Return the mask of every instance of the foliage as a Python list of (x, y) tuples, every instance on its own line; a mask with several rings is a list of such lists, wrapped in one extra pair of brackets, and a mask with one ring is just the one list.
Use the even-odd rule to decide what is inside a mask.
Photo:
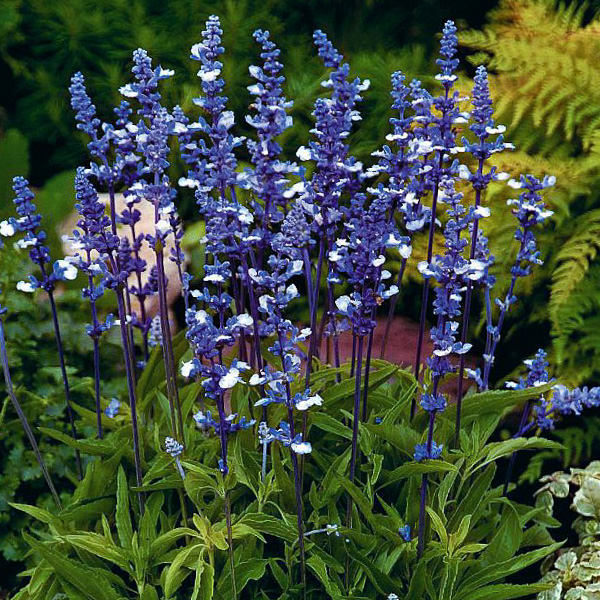
[[(225, 74), (245, 68), (246, 62), (223, 60), (221, 20), (213, 14), (191, 52), (199, 80), (194, 112), (172, 107), (171, 65), (157, 66), (144, 49), (133, 51), (132, 80), (119, 89), (124, 99), (107, 123), (100, 119), (79, 72), (73, 75), (69, 89), (78, 129), (88, 135), (91, 164), (77, 169), (75, 181), (77, 228), (69, 239), (71, 256), (54, 261), (28, 181), (14, 178), (16, 216), (0, 222), (1, 234), (29, 254), (34, 269), (22, 267), (16, 289), (48, 298), (57, 350), (70, 428), (38, 427), (38, 433), (90, 458), (84, 477), (54, 507), (15, 503), (13, 507), (42, 523), (23, 536), (31, 549), (25, 585), (15, 598), (215, 598), (375, 598), (517, 598), (545, 590), (546, 584), (526, 584), (522, 571), (558, 548), (547, 530), (559, 524), (543, 511), (511, 500), (495, 477), (498, 462), (526, 450), (556, 450), (558, 443), (523, 433), (552, 426), (555, 418), (600, 404), (600, 388), (571, 390), (550, 380), (544, 351), (527, 363), (529, 374), (507, 391), (488, 391), (489, 376), (508, 311), (522, 293), (520, 282), (541, 262), (535, 231), (550, 217), (542, 191), (555, 185), (555, 177), (524, 175), (507, 183), (522, 192), (509, 201), (514, 219), (509, 292), (495, 299), (500, 316), (492, 316), (493, 258), (486, 238), (489, 209), (479, 201), (487, 185), (510, 178), (485, 162), (493, 155), (512, 148), (493, 119), (486, 69), (480, 66), (469, 106), (457, 89), (457, 28), (451, 20), (443, 26), (435, 96), (397, 70), (392, 76), (393, 117), (383, 146), (365, 166), (354, 154), (349, 142), (369, 82), (350, 75), (350, 66), (320, 29), (314, 33), (315, 52), (329, 70), (312, 112), (310, 137), (289, 162), (283, 146), (307, 127), (291, 128), (279, 49), (267, 31), (256, 30), (262, 66), (250, 65), (252, 103), (240, 135), (225, 93)], [(417, 262), (423, 293), (414, 376), (372, 354), (377, 308), (399, 292), (405, 265)], [(82, 273), (89, 325), (71, 341), (82, 356), (93, 354), (93, 387), (66, 370), (62, 337), (71, 336), (69, 318), (61, 334), (54, 298)], [(462, 396), (464, 356), (474, 348), (467, 335), (471, 293), (481, 291), (486, 298), (487, 322), (483, 368), (465, 370), (478, 386)], [(183, 247), (189, 247), (174, 200), (179, 196), (176, 185), (191, 189), (205, 224), (192, 234), (201, 233), (202, 274), (187, 272)], [(510, 410), (522, 410), (521, 426), (511, 440), (494, 440), (501, 420)], [(12, 388), (10, 370), (24, 366), (7, 359), (3, 325), (0, 332), (3, 373), (12, 403), (29, 433)], [(185, 306), (185, 330), (174, 336), (168, 301), (173, 291)], [(41, 194), (42, 202), (67, 207), (61, 174)], [(309, 309), (310, 328), (299, 328), (289, 317), (301, 292)], [(421, 361), (429, 302), (434, 309), (431, 356)], [(339, 345), (343, 328), (352, 330), (352, 363), (341, 364)], [(334, 367), (322, 365), (318, 355), (326, 336), (334, 345)], [(140, 232), (138, 205), (152, 210), (151, 230)], [(100, 377), (117, 334), (122, 358), (111, 352), (107, 382)], [(402, 261), (395, 284), (385, 262), (398, 255)], [(111, 380), (115, 361), (124, 366), (118, 385)], [(368, 135), (354, 140), (363, 153), (371, 142)], [(455, 404), (450, 401), (456, 371), (460, 378)], [(239, 19), (245, 13), (227, 5), (226, 15)], [(411, 257), (413, 232), (421, 230), (415, 255)], [(117, 208), (114, 192), (124, 193), (125, 207)], [(99, 189), (107, 189), (108, 206), (99, 199)], [(176, 160), (189, 166), (182, 178)], [(77, 372), (92, 372), (90, 365), (77, 365)]]
[[(489, 440), (503, 415), (536, 394), (537, 390), (486, 392), (465, 397), (461, 448), (444, 453), (442, 459), (419, 464), (412, 460), (413, 447), (422, 437), (425, 415), (409, 421), (410, 401), (418, 389), (411, 375), (388, 362), (375, 361), (370, 392), (375, 407), (366, 423), (360, 425), (360, 482), (351, 485), (346, 478), (352, 429), (342, 423), (351, 414), (353, 382), (347, 365), (339, 369), (324, 367), (314, 373), (315, 388), (324, 399), (322, 410), (309, 416), (309, 438), (313, 440), (313, 453), (305, 468), (304, 499), (307, 531), (308, 598), (377, 597), (394, 593), (406, 599), (515, 598), (534, 593), (542, 587), (502, 583), (557, 549), (547, 530), (559, 524), (543, 511), (502, 498), (501, 486), (493, 484), (497, 461), (517, 450), (551, 448), (556, 444), (536, 437), (496, 442)], [(23, 505), (13, 506), (40, 521), (33, 534), (25, 534), (35, 557), (28, 584), (14, 600), (49, 599), (62, 592), (70, 598), (232, 598), (226, 555), (225, 523), (221, 515), (225, 490), (231, 489), (236, 580), (244, 598), (299, 598), (293, 484), (286, 469), (289, 459), (274, 446), (267, 479), (260, 481), (261, 454), (248, 431), (231, 439), (230, 474), (224, 479), (210, 465), (218, 454), (218, 438), (187, 425), (187, 447), (181, 461), (187, 474), (183, 482), (160, 442), (168, 431), (168, 413), (157, 351), (150, 360), (158, 367), (141, 378), (144, 433), (146, 512), (140, 517), (135, 500), (135, 486), (125, 475), (133, 463), (129, 412), (103, 422), (110, 434), (102, 440), (75, 440), (48, 429), (44, 432), (97, 457), (90, 463), (84, 478), (60, 512)], [(416, 540), (404, 542), (397, 531), (403, 524), (414, 523), (418, 513), (418, 480), (427, 471), (432, 485), (430, 545), (422, 561), (416, 564)], [(449, 443), (453, 434), (453, 411), (439, 417), (440, 442)], [(244, 390), (232, 396), (232, 410), (248, 415), (247, 393), (258, 399), (257, 392)], [(197, 383), (182, 387), (186, 415), (192, 411)], [(354, 498), (353, 528), (343, 527), (347, 493)], [(183, 521), (177, 497), (184, 490), (190, 516)], [(78, 408), (82, 420), (93, 426), (95, 414)], [(347, 592), (344, 583), (346, 568), (349, 572)], [(343, 381), (334, 382), (339, 372)]]
[[(6, 334), (20, 343), (9, 345), (9, 357), (13, 367), (16, 391), (28, 419), (36, 426), (61, 428), (58, 431), (67, 431), (66, 426), (62, 429), (60, 424), (65, 423), (62, 384), (58, 367), (55, 342), (51, 330), (49, 305), (34, 300), (31, 296), (4, 292), (23, 270), (23, 258), (7, 246), (0, 253), (0, 304), (8, 307), (11, 313), (19, 315), (18, 319), (8, 318), (5, 322)], [(0, 414), (0, 551), (6, 561), (23, 561), (27, 548), (20, 533), (29, 521), (8, 510), (8, 503), (14, 500), (35, 498), (39, 506), (50, 506), (51, 499), (44, 485), (39, 466), (23, 435), (21, 426), (6, 395), (1, 402)], [(90, 371), (86, 340), (80, 326), (84, 308), (76, 293), (63, 291), (58, 304), (64, 314), (62, 321), (74, 390), (79, 402), (86, 406), (90, 405), (92, 384), (90, 378), (76, 374)], [(72, 451), (52, 438), (40, 437), (40, 448), (49, 468), (58, 479), (62, 487), (69, 490), (75, 477)], [(120, 378), (111, 379), (119, 374), (106, 369), (106, 393), (117, 392), (121, 387)], [(104, 350), (105, 357), (115, 351), (115, 346), (110, 342)], [(3, 566), (6, 584), (10, 583), (7, 566)], [(5, 391), (2, 380), (0, 390)]]
[[(599, 44), (600, 17), (588, 18), (585, 3), (559, 3), (552, 0), (504, 0), (489, 14), (489, 24), (480, 31), (466, 31), (459, 40), (464, 46), (478, 51), (470, 57), (475, 64), (486, 63), (495, 75), (490, 78), (497, 116), (504, 122), (518, 149), (509, 159), (497, 157), (496, 165), (513, 172), (534, 168), (557, 174), (558, 187), (551, 203), (554, 211), (554, 227), (542, 234), (542, 243), (547, 254), (546, 266), (529, 282), (531, 290), (540, 289), (539, 298), (543, 297), (545, 288), (549, 288), (550, 301), (547, 309), (534, 299), (519, 316), (519, 320), (527, 319), (538, 328), (550, 328), (553, 360), (561, 377), (574, 385), (597, 377), (600, 354), (598, 313), (600, 293), (600, 273), (597, 260), (600, 219), (599, 197), (600, 83), (596, 66)], [(500, 245), (511, 233), (499, 217), (489, 238)], [(489, 194), (495, 210), (504, 215), (502, 192), (497, 188)], [(499, 255), (498, 267), (502, 268), (507, 256)]]
[(562, 549), (555, 561), (548, 561), (545, 574), (541, 581), (553, 584), (553, 588), (537, 595), (539, 600), (596, 600), (600, 595), (600, 567), (598, 560), (600, 525), (600, 462), (594, 461), (584, 469), (571, 469), (569, 473), (558, 472), (541, 479), (545, 485), (539, 491), (537, 504), (543, 507), (551, 516), (556, 500), (560, 502), (572, 497), (571, 510), (578, 515), (572, 523), (572, 528), (578, 538), (578, 546)]

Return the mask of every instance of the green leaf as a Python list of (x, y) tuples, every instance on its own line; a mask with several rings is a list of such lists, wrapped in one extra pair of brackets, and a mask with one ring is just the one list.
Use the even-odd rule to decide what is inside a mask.
[(430, 507), (426, 507), (426, 510), (429, 515), (431, 519), (433, 529), (437, 534), (443, 546), (446, 548), (448, 547), (448, 534), (444, 525), (441, 519), (437, 513)]
[(366, 557), (352, 546), (348, 545), (347, 551), (351, 558), (363, 567), (365, 573), (372, 584), (380, 594), (389, 594), (400, 588), (400, 585), (389, 576), (376, 567), (372, 560)]
[(116, 546), (108, 539), (102, 535), (94, 533), (83, 533), (81, 534), (72, 534), (63, 536), (60, 538), (73, 545), (87, 551), (97, 556), (115, 564), (126, 571), (130, 572), (128, 555)]
[(198, 534), (196, 531), (190, 528), (185, 528), (181, 527), (181, 528), (172, 529), (159, 536), (151, 543), (149, 553), (149, 558), (153, 559), (160, 563), (162, 557), (175, 543), (175, 542), (186, 535), (194, 537)]
[[(321, 392), (324, 404), (329, 409), (341, 406), (344, 400), (350, 400), (354, 392), (355, 383), (354, 378), (349, 380), (345, 380), (330, 387)], [(369, 390), (375, 389), (393, 376), (398, 371), (398, 367), (393, 364), (375, 371), (371, 372), (369, 380)]]
[(347, 427), (338, 419), (334, 418), (323, 412), (316, 412), (310, 415), (310, 423), (322, 430), (336, 435), (343, 438), (351, 440), (352, 438), (352, 433), (351, 429)]
[(526, 568), (558, 550), (565, 542), (560, 542), (525, 553), (501, 562), (495, 563), (481, 569), (479, 566), (468, 569), (462, 584), (457, 593), (457, 598), (465, 598), (470, 597), (470, 594), (482, 587), (494, 581), (501, 580)]
[(212, 600), (214, 593), (214, 577), (215, 575), (213, 566), (209, 563), (205, 562), (203, 558), (199, 558), (198, 563), (192, 596), (191, 596), (190, 600)]
[(9, 503), (10, 506), (16, 509), (26, 513), (38, 520), (42, 522), (47, 524), (51, 524), (57, 522), (58, 518), (47, 510), (43, 509), (30, 505), (15, 503)]
[(151, 584), (146, 584), (141, 595), (140, 596), (140, 600), (159, 600), (158, 594), (155, 588)]
[(476, 477), (469, 489), (448, 521), (448, 528), (452, 530), (456, 529), (461, 519), (466, 515), (471, 515), (475, 523), (477, 521), (476, 514), (478, 509), (488, 494), (495, 472), (495, 465), (490, 464), (485, 470)]
[(298, 537), (294, 520), (287, 523), (279, 518), (267, 514), (259, 513), (247, 513), (240, 518), (238, 523), (246, 525), (259, 532), (277, 537), (291, 543), (295, 541)]
[[(423, 557), (417, 564), (415, 569), (412, 571), (412, 575), (408, 592), (404, 600), (422, 600), (425, 596), (425, 587), (429, 576), (427, 568), (428, 561)], [(457, 596), (457, 600), (464, 597)]]
[(119, 467), (117, 478), (117, 492), (116, 513), (115, 517), (118, 535), (120, 543), (123, 548), (130, 548), (133, 535), (133, 529), (130, 515), (129, 494), (126, 476), (122, 466)]
[(563, 446), (557, 442), (543, 438), (534, 437), (530, 438), (521, 437), (499, 442), (491, 443), (486, 446), (487, 450), (487, 454), (484, 460), (478, 467), (479, 468), (506, 456), (510, 455), (517, 451), (537, 449), (559, 449)]
[[(262, 578), (265, 572), (269, 560), (260, 558), (251, 558), (251, 559), (235, 564), (235, 580), (237, 593), (240, 594), (250, 580), (258, 580)], [(224, 568), (218, 583), (217, 588), (222, 595), (226, 598), (234, 598), (233, 592), (231, 588), (231, 578), (229, 568), (229, 562), (225, 568)]]
[(83, 595), (91, 600), (120, 600), (120, 597), (111, 584), (109, 578), (104, 575), (101, 569), (85, 567), (78, 562), (64, 556), (62, 552), (57, 551), (45, 544), (39, 542), (24, 532), (23, 537), (30, 546), (47, 561), (60, 577), (64, 579)]
[(320, 557), (316, 555), (311, 555), (306, 562), (307, 566), (312, 570), (323, 585), (328, 595), (332, 600), (336, 600), (344, 595), (335, 581), (327, 570), (327, 566), (324, 560)]
[[(468, 394), (463, 398), (461, 412), (461, 418), (464, 424), (470, 421), (479, 419), (485, 415), (491, 414), (502, 415), (507, 411), (522, 405), (528, 400), (536, 398), (550, 390), (554, 384), (550, 383), (543, 386), (532, 388), (527, 388), (520, 390), (490, 390), (478, 393)], [(456, 404), (450, 404), (444, 414), (449, 420), (454, 421), (456, 416)]]
[(401, 423), (395, 424), (386, 424), (382, 423), (378, 424), (368, 423), (364, 423), (362, 426), (383, 441), (390, 444), (409, 458), (413, 458), (415, 444), (418, 444), (422, 435), (407, 425)]
[(392, 408), (386, 411), (381, 424), (386, 425), (392, 425), (402, 414), (402, 412), (406, 410), (413, 396), (416, 392), (418, 386), (413, 377), (412, 374), (408, 373), (404, 370), (400, 369), (397, 374), (406, 373), (412, 380), (408, 388), (403, 393), (400, 399), (395, 402)]
[(482, 564), (496, 564), (504, 561), (514, 556), (519, 549), (521, 545), (523, 537), (523, 532), (519, 517), (516, 511), (511, 505), (506, 503), (502, 512), (500, 526), (495, 532), (486, 550), (482, 555)]
[(426, 473), (439, 473), (457, 471), (456, 465), (441, 460), (433, 459), (422, 462), (411, 462), (400, 466), (389, 472), (381, 488), (411, 476), (420, 476)]
[(498, 584), (485, 587), (469, 594), (468, 596), (461, 596), (457, 591), (456, 598), (467, 598), (470, 600), (510, 600), (516, 598), (521, 598), (525, 596), (531, 597), (536, 594), (551, 589), (555, 584), (527, 584), (523, 585), (505, 584)]
[(87, 522), (97, 519), (103, 514), (107, 514), (111, 513), (114, 507), (114, 497), (94, 499), (87, 501), (78, 502), (62, 510), (59, 515), (61, 520), (68, 523)]
[(164, 581), (164, 592), (166, 597), (172, 596), (179, 588), (185, 579), (190, 575), (192, 566), (204, 550), (204, 545), (200, 543), (196, 543), (178, 551), (174, 559), (167, 569)]

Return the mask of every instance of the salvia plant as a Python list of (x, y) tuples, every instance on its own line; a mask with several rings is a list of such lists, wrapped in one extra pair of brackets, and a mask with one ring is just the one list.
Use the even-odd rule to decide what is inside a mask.
[[(44, 291), (50, 303), (72, 435), (28, 423), (11, 380), (2, 321), (13, 316), (0, 311), (0, 348), (6, 387), (56, 503), (56, 510), (13, 504), (43, 524), (24, 536), (34, 556), (17, 599), (219, 598), (517, 598), (546, 590), (550, 584), (513, 583), (512, 576), (557, 550), (548, 529), (559, 524), (543, 510), (511, 501), (511, 478), (517, 451), (558, 447), (541, 436), (562, 415), (575, 415), (600, 403), (598, 389), (570, 389), (551, 379), (543, 350), (526, 363), (528, 374), (505, 390), (490, 391), (494, 361), (510, 310), (519, 298), (519, 283), (544, 261), (535, 236), (551, 213), (543, 196), (555, 178), (528, 174), (514, 180), (488, 163), (493, 154), (513, 149), (494, 120), (486, 69), (479, 66), (470, 96), (458, 92), (457, 27), (450, 21), (444, 25), (434, 93), (396, 71), (392, 76), (392, 116), (386, 141), (367, 166), (354, 157), (348, 139), (361, 120), (360, 106), (370, 82), (351, 76), (351, 68), (322, 31), (314, 32), (315, 49), (329, 73), (313, 111), (311, 136), (292, 158), (284, 156), (278, 138), (293, 125), (279, 48), (266, 30), (254, 32), (260, 63), (250, 67), (248, 124), (255, 133), (247, 139), (236, 134), (236, 119), (224, 94), (222, 30), (218, 16), (211, 16), (190, 54), (198, 69), (197, 114), (164, 104), (160, 85), (175, 74), (140, 49), (134, 51), (131, 81), (120, 88), (123, 99), (108, 122), (100, 120), (81, 73), (74, 74), (69, 90), (78, 128), (89, 137), (90, 164), (79, 168), (74, 181), (78, 219), (65, 257), (52, 261), (27, 180), (14, 179), (16, 216), (0, 224), (3, 237), (22, 234), (16, 245), (27, 249), (37, 271), (15, 285), (22, 292)], [(391, 343), (390, 324), (415, 235), (427, 236), (427, 253), (417, 266), (424, 282), (415, 362), (408, 370), (375, 357), (374, 332), (383, 311), (382, 357)], [(80, 283), (91, 321), (85, 326), (93, 359), (89, 406), (72, 402), (54, 295), (67, 279)], [(485, 233), (493, 208), (485, 204), (488, 184), (505, 181), (512, 191), (514, 242), (508, 290), (495, 288), (495, 261)], [(73, 447), (82, 478), (73, 492), (58, 494), (35, 441), (40, 432)], [(187, 273), (177, 199), (193, 192), (204, 227), (199, 243), (206, 257), (202, 273)], [(103, 388), (100, 347), (114, 329), (122, 344), (123, 397)], [(468, 339), (474, 296), (484, 300), (484, 340)], [(509, 440), (491, 441), (504, 414), (521, 410), (520, 424)], [(180, 333), (169, 305), (169, 289), (180, 293), (186, 321)], [(170, 178), (170, 165), (178, 155), (188, 171), (176, 181)], [(308, 323), (297, 323), (292, 315), (302, 301), (308, 308)], [(352, 340), (351, 361), (343, 362), (341, 339)], [(141, 228), (142, 211), (153, 215), (150, 230)], [(496, 477), (496, 463), (505, 457), (505, 477)], [(331, 366), (324, 361), (325, 347), (333, 348)], [(432, 353), (425, 355), (428, 326)]]

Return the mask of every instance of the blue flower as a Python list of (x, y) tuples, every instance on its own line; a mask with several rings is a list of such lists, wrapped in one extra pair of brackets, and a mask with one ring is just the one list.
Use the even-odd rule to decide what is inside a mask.
[(399, 528), (398, 532), (400, 536), (403, 540), (405, 542), (410, 542), (412, 538), (411, 537), (411, 529), (410, 525), (406, 524)]
[(433, 395), (431, 394), (423, 394), (421, 398), (421, 407), (425, 410), (429, 412), (435, 411), (436, 412), (443, 412), (445, 409), (447, 404), (445, 396), (442, 394)]
[(114, 418), (118, 415), (121, 403), (117, 398), (112, 398), (109, 403), (105, 410), (105, 415), (110, 418)]
[(431, 450), (428, 450), (428, 443), (416, 444), (414, 452), (414, 459), (417, 463), (427, 459), (437, 459), (441, 456), (443, 448), (442, 444), (439, 445), (432, 441)]

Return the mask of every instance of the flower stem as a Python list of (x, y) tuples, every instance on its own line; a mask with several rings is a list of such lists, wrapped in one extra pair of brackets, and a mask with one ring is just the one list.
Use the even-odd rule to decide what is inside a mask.
[(362, 420), (364, 423), (367, 419), (368, 407), (368, 393), (369, 381), (370, 367), (372, 351), (373, 342), (374, 330), (372, 329), (369, 334), (367, 345), (367, 351), (365, 364), (364, 387), (363, 392), (362, 415)]
[(237, 589), (235, 577), (235, 565), (233, 551), (232, 523), (231, 514), (231, 508), (229, 491), (225, 490), (224, 506), (225, 512), (227, 530), (228, 550), (230, 569), (230, 573), (232, 586), (233, 598), (237, 598)]
[[(54, 295), (52, 291), (47, 292), (50, 303), (56, 342), (59, 358), (60, 369), (61, 371), (65, 396), (67, 414), (70, 426), (72, 437), (77, 440), (77, 433), (74, 418), (74, 414), (71, 405), (70, 388), (66, 369), (62, 339)], [(75, 450), (75, 456), (79, 480), (83, 479), (83, 472), (81, 458), (79, 450)]]
[[(354, 395), (353, 418), (352, 447), (350, 467), (350, 482), (354, 482), (358, 451), (358, 438), (360, 415), (361, 381), (364, 336), (359, 335), (357, 341), (357, 350), (355, 374), (355, 388)], [(347, 526), (350, 526), (350, 515), (352, 502), (350, 497), (348, 501), (347, 522)]]
[[(134, 379), (134, 366), (131, 360), (131, 353), (129, 347), (129, 337), (125, 319), (126, 318), (124, 302), (121, 289), (117, 287), (116, 292), (121, 334), (125, 365), (129, 401), (131, 413), (134, 451), (134, 457), (136, 476), (136, 482), (138, 487), (143, 486), (143, 480), (139, 439), (136, 400), (136, 393)], [(145, 500), (143, 492), (138, 492), (138, 500), (140, 511), (143, 515)]]
[[(428, 305), (428, 300), (430, 283), (430, 279), (428, 276), (424, 281), (422, 297), (417, 348), (414, 370), (415, 379), (419, 379), (423, 341), (424, 337), (425, 321)], [(433, 252), (433, 248), (437, 203), (439, 192), (439, 183), (440, 179), (438, 176), (433, 192), (427, 251), (427, 263), (431, 263)], [(411, 420), (416, 412), (416, 397), (414, 397), (411, 404)], [(440, 152), (439, 156), (438, 171), (441, 171), (443, 163), (444, 153)]]
[[(395, 294), (391, 299), (383, 337), (380, 349), (380, 358), (384, 359), (390, 330), (399, 294)], [(407, 259), (403, 258), (401, 262), (401, 266), (398, 275), (396, 284), (399, 290), (400, 289), (407, 262)]]
[(53, 497), (55, 503), (58, 509), (62, 509), (61, 502), (46, 465), (41, 454), (32, 430), (24, 413), (14, 393), (9, 367), (5, 341), (4, 326), (3, 320), (0, 317), (0, 355), (6, 388), (8, 394), (20, 420), (23, 428), (28, 438), (47, 485)]
[[(424, 550), (424, 542), (426, 522), (426, 505), (428, 482), (428, 477), (425, 472), (422, 477), (420, 493), (420, 501), (419, 518), (418, 531), (417, 554), (417, 558), (421, 558)], [(431, 453), (433, 438), (433, 434), (436, 411), (431, 411), (429, 421), (427, 441), (427, 449), (428, 453)], [(434, 381), (434, 389), (433, 394), (437, 394), (437, 381)]]
[[(463, 390), (465, 361), (465, 355), (461, 353), (459, 361), (459, 366), (456, 413), (454, 446), (458, 446), (461, 423), (461, 414)], [(473, 284), (470, 280), (467, 284), (461, 335), (461, 344), (464, 345), (467, 340), (468, 329), (470, 317)], [(479, 219), (475, 219), (472, 232), (469, 259), (474, 260), (478, 235)], [(479, 207), (481, 198), (481, 189), (477, 188), (475, 192), (475, 208)], [(479, 159), (478, 175), (480, 176), (482, 172), (484, 159)]]
[(176, 374), (172, 343), (171, 331), (168, 314), (168, 305), (166, 291), (166, 279), (164, 265), (164, 256), (161, 242), (157, 240), (155, 247), (156, 262), (158, 278), (158, 289), (161, 330), (163, 341), (163, 358), (165, 369), (167, 392), (171, 414), (172, 424), (172, 430), (179, 438), (185, 447), (183, 420), (176, 381)]
[(318, 334), (317, 329), (317, 311), (319, 298), (320, 284), (325, 249), (323, 237), (321, 238), (318, 257), (312, 304), (311, 321), (310, 325), (311, 333), (306, 368), (306, 374), (305, 385), (308, 389), (310, 385), (310, 379), (312, 368), (312, 357), (318, 352), (317, 343)]
[[(532, 405), (532, 401), (528, 400), (525, 405), (522, 413), (518, 431), (513, 437), (519, 437), (524, 431), (530, 415)], [(509, 486), (512, 476), (517, 454), (517, 452), (513, 452), (510, 458), (507, 470), (503, 491), (503, 496), (507, 496)]]

